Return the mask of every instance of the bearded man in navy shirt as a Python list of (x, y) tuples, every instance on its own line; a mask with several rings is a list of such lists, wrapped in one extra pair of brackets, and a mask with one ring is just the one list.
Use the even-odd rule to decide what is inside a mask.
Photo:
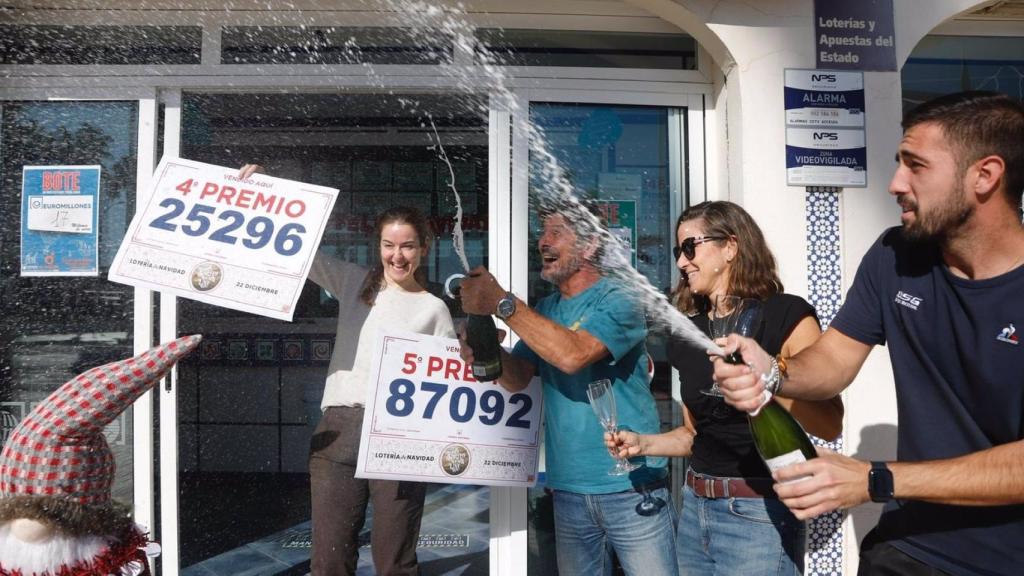
[[(925, 574), (986, 575), (1019, 574), (1024, 561), (1024, 353), (1019, 328), (1024, 328), (1024, 232), (1020, 210), (1024, 179), (1024, 107), (1007, 96), (989, 92), (967, 92), (937, 98), (910, 111), (903, 121), (904, 133), (897, 155), (898, 166), (889, 187), (901, 209), (902, 227), (886, 230), (864, 257), (842, 308), (820, 340), (788, 360), (780, 395), (811, 400), (834, 397), (851, 383), (874, 345), (887, 345), (893, 366), (899, 417), (897, 462), (867, 462), (830, 452), (775, 472), (777, 495), (802, 519), (837, 509), (848, 509), (870, 500), (887, 503), (878, 525), (863, 541), (859, 574)], [(715, 374), (729, 403), (744, 411), (759, 405), (766, 381), (772, 386), (772, 359), (752, 340), (733, 335), (724, 342), (726, 353), (738, 349), (747, 365), (730, 365), (716, 359)]]

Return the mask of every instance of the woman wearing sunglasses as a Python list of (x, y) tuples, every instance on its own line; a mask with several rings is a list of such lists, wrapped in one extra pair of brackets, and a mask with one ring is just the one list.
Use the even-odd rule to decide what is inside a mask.
[[(741, 574), (745, 576), (802, 574), (806, 527), (774, 495), (770, 473), (755, 449), (745, 414), (727, 405), (721, 397), (711, 393), (712, 367), (705, 352), (683, 342), (669, 342), (669, 359), (679, 371), (686, 425), (658, 435), (641, 435), (624, 430), (605, 437), (609, 447), (623, 456), (686, 456), (690, 458), (677, 537), (677, 557), (680, 575)], [(764, 319), (755, 337), (767, 352), (787, 358), (815, 341), (821, 332), (813, 307), (802, 298), (784, 293), (773, 257), (757, 224), (743, 208), (731, 202), (705, 202), (686, 209), (676, 222), (677, 245), (672, 249), (682, 276), (674, 295), (678, 308), (709, 334), (709, 309), (716, 295), (733, 295), (761, 300)], [(843, 408), (839, 397), (829, 401), (811, 402), (777, 398), (811, 434), (831, 440), (840, 434)]]

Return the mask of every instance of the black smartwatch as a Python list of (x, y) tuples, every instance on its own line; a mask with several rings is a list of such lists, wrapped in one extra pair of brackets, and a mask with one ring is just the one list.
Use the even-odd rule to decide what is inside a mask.
[(877, 461), (873, 461), (868, 476), (868, 489), (870, 497), (873, 502), (878, 502), (883, 503), (892, 500), (894, 495), (894, 482), (892, 473), (885, 462)]

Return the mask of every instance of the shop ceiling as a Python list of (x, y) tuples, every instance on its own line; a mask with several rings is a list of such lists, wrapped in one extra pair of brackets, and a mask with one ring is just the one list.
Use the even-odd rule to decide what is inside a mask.
[(998, 0), (971, 11), (966, 15), (969, 17), (987, 17), (997, 19), (1019, 19), (1024, 20), (1024, 0)]

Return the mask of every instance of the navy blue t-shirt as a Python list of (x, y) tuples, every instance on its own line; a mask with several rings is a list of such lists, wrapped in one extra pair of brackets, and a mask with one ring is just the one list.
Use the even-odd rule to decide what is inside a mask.
[[(994, 278), (976, 281), (955, 277), (943, 263), (937, 245), (907, 242), (897, 227), (886, 231), (864, 256), (846, 301), (830, 326), (867, 345), (887, 344), (893, 367), (898, 405), (898, 460), (909, 462), (957, 457), (1024, 439), (1024, 345), (1020, 344), (1024, 329), (1024, 266)], [(915, 558), (949, 573), (968, 575), (1019, 574), (1024, 564), (1024, 506), (969, 507), (895, 500), (887, 505), (877, 528), (881, 537)]]

